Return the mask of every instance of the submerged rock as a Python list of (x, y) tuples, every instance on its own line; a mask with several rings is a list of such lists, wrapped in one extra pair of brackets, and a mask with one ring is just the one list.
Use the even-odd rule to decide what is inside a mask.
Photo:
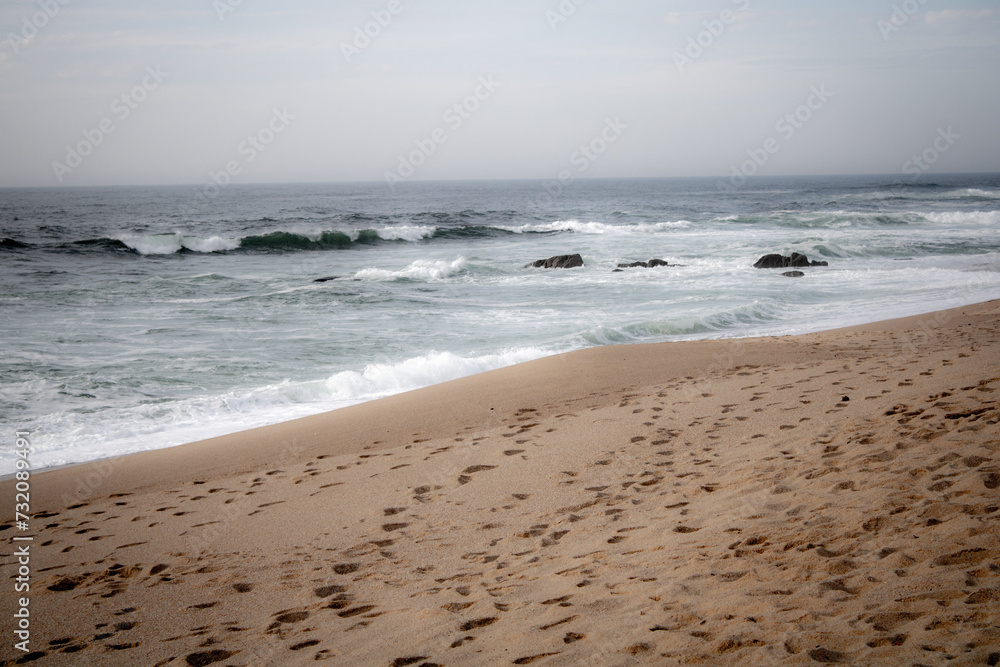
[(647, 262), (639, 261), (628, 263), (622, 263), (618, 264), (618, 269), (631, 268), (648, 268), (676, 266), (678, 265), (671, 265), (665, 260), (653, 258)]
[(788, 271), (790, 272), (785, 272), (781, 274), (782, 276), (789, 277), (793, 278), (804, 277), (804, 273), (800, 271)]
[(807, 267), (828, 266), (828, 262), (824, 261), (812, 261), (811, 263), (805, 255), (793, 252), (791, 256), (785, 256), (778, 254), (769, 254), (762, 257), (754, 264), (755, 268), (763, 269), (772, 268)]
[(581, 254), (566, 255), (554, 256), (547, 259), (542, 259), (525, 265), (525, 268), (575, 268), (585, 266)]
[(314, 283), (322, 283), (338, 279), (342, 276), (330, 276), (328, 277), (324, 277), (313, 280)]

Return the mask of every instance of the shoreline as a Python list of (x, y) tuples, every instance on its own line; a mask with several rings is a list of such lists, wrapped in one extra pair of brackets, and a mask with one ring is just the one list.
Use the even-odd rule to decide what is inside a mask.
[[(370, 435), (370, 429), (359, 427), (358, 422), (374, 418), (372, 414), (384, 409), (388, 411), (404, 410), (408, 418), (419, 425), (422, 421), (421, 410), (414, 410), (412, 406), (423, 402), (423, 392), (427, 392), (429, 401), (441, 400), (431, 394), (448, 395), (452, 387), (459, 396), (464, 390), (461, 384), (480, 385), (494, 380), (505, 383), (517, 382), (518, 369), (532, 369), (533, 364), (556, 366), (573, 363), (573, 357), (580, 354), (577, 365), (582, 367), (594, 362), (603, 364), (619, 350), (633, 348), (637, 350), (647, 348), (655, 353), (665, 346), (676, 346), (679, 351), (688, 346), (719, 346), (722, 350), (698, 350), (693, 353), (700, 359), (711, 357), (710, 363), (718, 365), (734, 355), (734, 351), (759, 341), (792, 340), (851, 331), (879, 331), (918, 324), (919, 330), (944, 326), (962, 310), (999, 302), (998, 299), (948, 309), (801, 334), (757, 337), (596, 346), (553, 355), (404, 392), (317, 414), (162, 448), (78, 463), (72, 463), (33, 470), (32, 476), (54, 475), (61, 478), (77, 470), (76, 478), (85, 478), (96, 473), (104, 477), (102, 470), (117, 469), (131, 461), (148, 471), (154, 469), (174, 452), (188, 453), (192, 456), (206, 456), (205, 449), (229, 447), (240, 441), (241, 448), (248, 444), (255, 462), (259, 462), (265, 441), (290, 429), (300, 439), (306, 431), (335, 427), (340, 415), (349, 423), (352, 436), (364, 438)], [(401, 442), (398, 429), (390, 430), (393, 445), (377, 440), (383, 449), (396, 446)], [(14, 480), (12, 474), (0, 477), (0, 487)], [(174, 475), (165, 484), (181, 483), (184, 478)], [(236, 466), (231, 473), (247, 472), (250, 468)], [(219, 458), (208, 453), (208, 458), (215, 464)], [(505, 400), (493, 400), (509, 409)], [(344, 449), (342, 454), (361, 450)], [(632, 368), (633, 372), (643, 373), (643, 369)], [(61, 479), (56, 483), (65, 486), (65, 480)], [(482, 413), (481, 418), (491, 417)]]
[[(10, 545), (30, 544), (30, 606), (12, 593), (0, 597), (8, 618), (28, 607), (34, 664), (305, 665), (325, 660), (334, 665), (629, 664), (991, 664), (999, 660), (1000, 606), (1000, 299), (950, 310), (799, 336), (600, 347), (549, 357), (302, 419), (182, 446), (32, 475), (29, 530), (3, 525)], [(0, 667), (26, 656), (0, 643)], [(0, 555), (7, 572), (20, 572), (22, 555)], [(13, 500), (13, 482), (0, 483)]]

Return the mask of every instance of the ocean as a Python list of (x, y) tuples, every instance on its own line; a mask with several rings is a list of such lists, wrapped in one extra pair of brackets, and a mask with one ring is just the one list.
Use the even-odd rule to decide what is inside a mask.
[[(566, 186), (544, 181), (446, 182), (308, 184), (0, 190), (0, 423), (10, 443), (16, 430), (32, 433), (32, 468), (70, 464), (179, 444), (295, 418), (557, 353), (599, 345), (805, 333), (1000, 298), (1000, 175), (923, 176), (917, 183), (890, 177), (758, 178), (737, 189), (710, 179), (580, 180)], [(830, 263), (792, 279), (752, 265), (763, 254), (795, 252)], [(524, 268), (535, 259), (579, 252), (586, 265), (571, 269)], [(660, 258), (677, 266), (615, 270), (619, 264)], [(0, 447), (0, 475), (14, 472), (14, 447)]]

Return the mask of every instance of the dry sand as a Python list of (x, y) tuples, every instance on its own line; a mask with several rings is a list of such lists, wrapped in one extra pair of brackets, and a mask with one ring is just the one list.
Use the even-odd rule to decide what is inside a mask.
[[(797, 337), (595, 348), (508, 368), (332, 413), (195, 444), (34, 475), (32, 482), (31, 640), (29, 657), (13, 648), (15, 593), (4, 594), (2, 664), (34, 656), (37, 664), (122, 665), (501, 665), (739, 664), (982, 665), (1000, 662), (1000, 301), (922, 316)], [(2, 566), (13, 576), (16, 561), (7, 551)], [(14, 497), (9, 479), (3, 497)]]

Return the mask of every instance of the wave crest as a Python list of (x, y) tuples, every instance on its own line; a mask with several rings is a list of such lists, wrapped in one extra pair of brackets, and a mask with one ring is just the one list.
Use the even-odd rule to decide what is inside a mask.
[(310, 233), (279, 230), (266, 233), (230, 238), (217, 235), (209, 237), (200, 237), (179, 232), (147, 235), (127, 234), (112, 238), (89, 239), (72, 243), (72, 247), (79, 249), (113, 251), (130, 250), (144, 256), (169, 255), (184, 251), (203, 253), (220, 253), (236, 251), (259, 252), (286, 252), (347, 249), (357, 245), (373, 245), (382, 242), (418, 242), (434, 236), (436, 227), (417, 225), (392, 225), (383, 227), (346, 230), (329, 230)]
[(956, 225), (961, 225), (970, 224), (980, 226), (995, 226), (1000, 224), (1000, 211), (978, 211), (960, 212), (957, 211), (953, 212), (925, 213), (923, 217), (937, 224)]
[(463, 356), (449, 352), (432, 352), (394, 364), (369, 364), (362, 372), (346, 371), (338, 373), (326, 380), (326, 387), (334, 399), (349, 401), (362, 401), (412, 390), (483, 372), (540, 358), (551, 353), (538, 348), (507, 349), (498, 353), (480, 356)]
[(539, 223), (505, 227), (499, 228), (515, 233), (547, 233), (570, 232), (586, 234), (619, 234), (658, 233), (678, 229), (685, 229), (690, 227), (692, 223), (686, 220), (671, 221), (649, 224), (610, 224), (598, 222), (582, 222), (578, 220), (566, 220), (547, 223)]
[(361, 280), (380, 281), (412, 280), (421, 281), (428, 281), (441, 280), (464, 271), (467, 266), (467, 260), (461, 256), (452, 261), (442, 260), (417, 260), (402, 269), (393, 271), (374, 267), (361, 270), (355, 273), (354, 277)]

